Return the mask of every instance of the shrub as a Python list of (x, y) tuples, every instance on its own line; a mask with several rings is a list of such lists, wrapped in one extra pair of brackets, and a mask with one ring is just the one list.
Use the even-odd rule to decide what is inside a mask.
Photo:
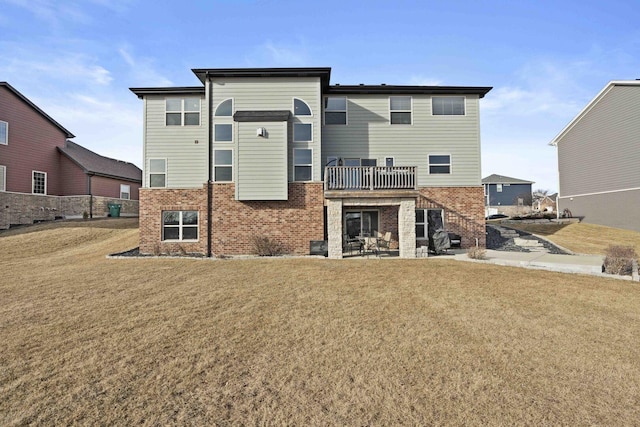
[(283, 244), (266, 236), (258, 236), (253, 239), (253, 254), (260, 256), (276, 256), (285, 254), (287, 252)]
[(629, 246), (610, 245), (605, 254), (606, 255), (603, 267), (605, 272), (609, 274), (626, 275), (632, 275), (632, 263), (634, 259), (637, 259), (637, 253), (633, 247)]
[(467, 256), (472, 259), (481, 260), (487, 259), (486, 258), (486, 251), (484, 248), (476, 247), (471, 247), (473, 248), (469, 248), (467, 252)]

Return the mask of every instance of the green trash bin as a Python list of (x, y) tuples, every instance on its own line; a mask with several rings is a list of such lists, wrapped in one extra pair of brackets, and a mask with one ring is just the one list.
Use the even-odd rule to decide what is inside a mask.
[(109, 213), (110, 217), (120, 217), (120, 214), (121, 204), (108, 204)]

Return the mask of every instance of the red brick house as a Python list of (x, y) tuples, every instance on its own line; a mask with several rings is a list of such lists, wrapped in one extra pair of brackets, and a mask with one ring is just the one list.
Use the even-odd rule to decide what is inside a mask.
[[(108, 200), (137, 200), (141, 179), (141, 170), (132, 164), (100, 156), (68, 140), (75, 136), (6, 82), (0, 82), (0, 228), (6, 228), (13, 224), (21, 224), (66, 217), (82, 216), (84, 212), (106, 217)], [(137, 214), (137, 203), (126, 202), (122, 213)]]

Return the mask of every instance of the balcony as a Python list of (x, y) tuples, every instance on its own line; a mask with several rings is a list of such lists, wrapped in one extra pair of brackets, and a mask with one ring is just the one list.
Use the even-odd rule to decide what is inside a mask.
[(324, 181), (324, 191), (366, 191), (385, 190), (389, 191), (400, 190), (416, 190), (416, 166), (396, 166), (392, 167), (380, 166), (329, 166), (325, 168)]

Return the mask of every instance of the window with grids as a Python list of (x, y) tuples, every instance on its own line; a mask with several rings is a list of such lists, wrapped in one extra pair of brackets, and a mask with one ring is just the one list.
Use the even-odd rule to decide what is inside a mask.
[(186, 98), (166, 98), (165, 102), (166, 114), (166, 126), (179, 126), (200, 125), (200, 97), (188, 97)]
[(391, 124), (412, 124), (412, 98), (409, 96), (391, 96), (390, 99), (390, 120)]
[(465, 115), (465, 97), (455, 96), (451, 96), (449, 97), (432, 97), (432, 115)]
[(191, 241), (198, 240), (198, 211), (162, 211), (162, 241), (183, 241), (187, 240)]
[(215, 149), (214, 152), (214, 180), (217, 182), (229, 182), (233, 181), (233, 168), (232, 164), (233, 160), (233, 150), (223, 150)]
[(33, 171), (32, 174), (32, 190), (33, 194), (46, 194), (46, 182), (47, 172)]
[(0, 121), (0, 144), (5, 145), (9, 144), (8, 143), (8, 123), (4, 121)]
[(312, 181), (312, 149), (294, 149), (294, 181)]
[(429, 174), (451, 174), (451, 155), (429, 155)]
[(149, 159), (149, 187), (166, 187), (166, 174), (167, 176), (166, 167), (167, 159)]
[(326, 97), (324, 101), (325, 101), (324, 110), (324, 119), (325, 125), (347, 125), (347, 101), (346, 97)]

